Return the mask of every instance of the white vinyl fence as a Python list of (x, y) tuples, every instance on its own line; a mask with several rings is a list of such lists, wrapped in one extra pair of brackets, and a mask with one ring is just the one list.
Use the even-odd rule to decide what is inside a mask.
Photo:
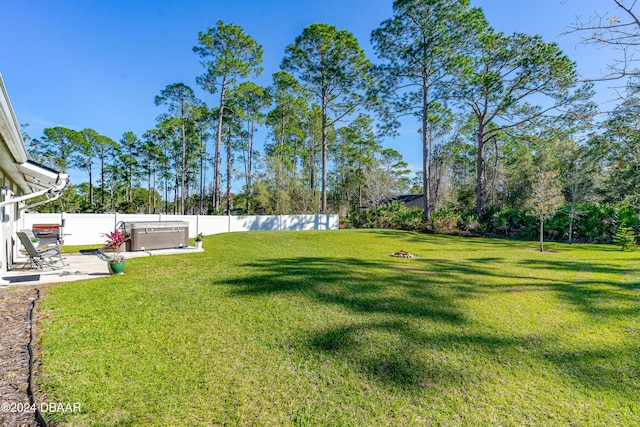
[(63, 232), (64, 244), (69, 245), (87, 245), (104, 243), (105, 239), (102, 234), (113, 230), (118, 222), (142, 221), (146, 222), (161, 221), (184, 221), (189, 223), (189, 237), (194, 237), (199, 233), (206, 235), (229, 232), (262, 230), (283, 231), (306, 230), (333, 230), (338, 229), (338, 215), (282, 215), (260, 216), (207, 216), (185, 215), (166, 215), (162, 214), (152, 215), (118, 214), (74, 214), (62, 213), (50, 214), (28, 213), (23, 216), (20, 228), (26, 228), (31, 229), (33, 224), (64, 224)]

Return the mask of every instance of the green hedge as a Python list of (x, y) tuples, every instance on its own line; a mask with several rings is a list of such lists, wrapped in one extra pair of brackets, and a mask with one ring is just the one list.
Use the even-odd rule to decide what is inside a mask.
[[(505, 208), (492, 213), (483, 222), (475, 214), (466, 214), (451, 208), (441, 208), (434, 212), (430, 223), (424, 222), (422, 209), (416, 208), (408, 208), (401, 202), (396, 201), (389, 204), (357, 212), (341, 220), (341, 227), (346, 228), (384, 228), (402, 230), (432, 232), (443, 234), (464, 235), (480, 235), (527, 239), (538, 239), (539, 221), (532, 211), (525, 209)], [(570, 228), (573, 242), (594, 243), (611, 243), (617, 231), (622, 228), (628, 228), (640, 235), (640, 222), (637, 209), (626, 205), (589, 203), (565, 205), (557, 211), (553, 217), (545, 221), (545, 239), (559, 241), (568, 241)]]
[[(577, 242), (602, 243), (611, 243), (618, 229), (622, 227), (630, 228), (636, 231), (640, 231), (640, 223), (636, 209), (626, 205), (604, 204), (584, 204), (566, 205), (557, 211), (553, 217), (545, 221), (545, 238), (551, 240), (565, 241), (569, 240), (569, 231), (571, 227), (572, 241)], [(509, 209), (498, 210), (490, 218), (487, 231), (494, 236), (534, 239), (538, 236), (539, 220), (533, 213), (527, 210)], [(573, 215), (573, 222), (570, 227), (570, 219)]]
[(343, 228), (382, 228), (413, 231), (429, 231), (426, 223), (424, 222), (422, 209), (416, 208), (407, 208), (402, 202), (396, 201), (388, 204), (356, 212), (342, 220), (341, 224)]

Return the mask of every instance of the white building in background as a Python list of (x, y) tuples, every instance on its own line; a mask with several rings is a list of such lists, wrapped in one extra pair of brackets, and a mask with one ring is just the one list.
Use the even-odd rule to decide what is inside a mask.
[(2, 274), (10, 269), (18, 247), (16, 234), (22, 217), (27, 209), (33, 206), (32, 199), (41, 196), (48, 196), (50, 201), (57, 198), (66, 185), (68, 176), (28, 160), (28, 155), (18, 122), (13, 111), (1, 74), (0, 75), (0, 228), (0, 283), (2, 283)]

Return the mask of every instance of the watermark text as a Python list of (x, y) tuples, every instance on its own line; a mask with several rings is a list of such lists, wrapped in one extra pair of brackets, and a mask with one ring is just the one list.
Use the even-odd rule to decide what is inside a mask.
[(23, 413), (28, 412), (33, 413), (37, 410), (43, 413), (58, 413), (62, 414), (67, 413), (81, 413), (81, 404), (78, 402), (71, 403), (67, 402), (63, 403), (59, 402), (43, 402), (36, 404), (8, 402), (4, 402), (0, 404), (0, 413)]

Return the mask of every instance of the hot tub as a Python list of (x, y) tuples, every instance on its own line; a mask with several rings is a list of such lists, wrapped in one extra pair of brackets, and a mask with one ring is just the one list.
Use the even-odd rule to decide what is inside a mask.
[(127, 245), (127, 251), (138, 251), (156, 249), (161, 249), (180, 248), (188, 246), (189, 224), (183, 221), (159, 221), (155, 222), (124, 222), (125, 232), (130, 236), (130, 240)]

